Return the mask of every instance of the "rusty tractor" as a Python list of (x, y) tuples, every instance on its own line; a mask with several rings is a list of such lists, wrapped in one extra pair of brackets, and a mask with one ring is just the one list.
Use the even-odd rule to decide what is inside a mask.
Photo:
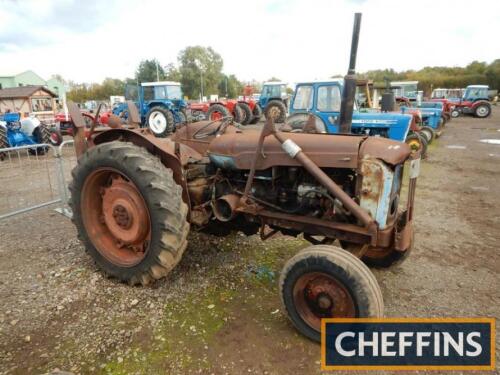
[[(85, 133), (85, 123), (76, 105), (69, 103), (74, 129), (75, 147), (79, 162), (72, 172), (73, 180), (70, 187), (74, 223), (85, 248), (103, 272), (131, 285), (146, 285), (167, 275), (177, 264), (185, 251), (190, 229), (223, 235), (239, 230), (247, 235), (259, 234), (263, 241), (274, 235), (302, 236), (313, 244), (299, 252), (285, 263), (279, 281), (280, 296), (286, 312), (298, 331), (313, 340), (319, 341), (321, 319), (329, 317), (381, 317), (384, 306), (381, 291), (375, 278), (365, 263), (388, 266), (406, 257), (413, 245), (413, 225), (414, 197), (420, 159), (407, 144), (384, 138), (347, 134), (294, 133), (286, 124), (277, 130), (271, 118), (259, 129), (242, 128), (230, 117), (183, 124), (169, 137), (157, 138), (147, 129), (139, 128), (140, 118), (134, 103), (129, 103), (130, 121), (128, 125), (114, 124), (114, 128), (94, 128)], [(352, 96), (342, 108), (342, 129), (349, 131), (355, 90), (347, 90)], [(408, 191), (402, 194), (403, 170), (410, 164)], [(348, 75), (345, 82), (355, 84), (354, 76)]]

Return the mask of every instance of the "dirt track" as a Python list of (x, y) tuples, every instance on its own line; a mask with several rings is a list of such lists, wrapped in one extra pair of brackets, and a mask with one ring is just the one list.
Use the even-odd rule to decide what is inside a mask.
[[(76, 239), (75, 230), (69, 220), (48, 209), (0, 222), (0, 373), (44, 373), (59, 369), (76, 373), (214, 373), (218, 374), (265, 373), (272, 374), (319, 373), (320, 347), (297, 334), (281, 310), (277, 290), (277, 278), (283, 262), (306, 243), (300, 240), (279, 238), (262, 243), (257, 237), (246, 238), (238, 234), (224, 239), (192, 234), (185, 258), (169, 277), (149, 288), (134, 288), (103, 278)], [(453, 120), (439, 139), (430, 147), (428, 159), (423, 162), (416, 197), (416, 246), (408, 260), (400, 266), (387, 270), (373, 270), (383, 290), (387, 316), (402, 317), (500, 317), (500, 204), (500, 145), (480, 143), (479, 139), (500, 139), (500, 108), (496, 108), (493, 117), (483, 120), (466, 117)]]

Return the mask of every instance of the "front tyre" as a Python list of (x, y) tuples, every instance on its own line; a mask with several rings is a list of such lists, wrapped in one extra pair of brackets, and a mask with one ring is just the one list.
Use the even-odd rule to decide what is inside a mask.
[(169, 110), (163, 107), (158, 106), (150, 108), (146, 115), (146, 122), (148, 127), (151, 131), (156, 137), (166, 137), (173, 133), (175, 123), (173, 115)]
[(339, 318), (382, 317), (384, 308), (382, 293), (374, 276), (368, 268), (355, 256), (339, 248), (328, 245), (314, 245), (306, 248), (287, 261), (282, 271), (279, 284), (281, 299), (291, 321), (300, 333), (315, 341), (320, 342), (321, 318)]
[(76, 226), (79, 238), (100, 269), (106, 274), (133, 285), (138, 284), (146, 285), (167, 275), (179, 261), (186, 247), (189, 225), (186, 218), (188, 209), (182, 198), (182, 189), (175, 181), (171, 170), (165, 167), (159, 159), (142, 148), (129, 143), (117, 141), (98, 145), (90, 149), (79, 158), (77, 166), (72, 171), (73, 180), (70, 186), (71, 197), (70, 204), (73, 211), (73, 221)]
[(452, 118), (456, 118), (460, 116), (461, 112), (459, 110), (455, 109), (451, 111), (451, 116)]

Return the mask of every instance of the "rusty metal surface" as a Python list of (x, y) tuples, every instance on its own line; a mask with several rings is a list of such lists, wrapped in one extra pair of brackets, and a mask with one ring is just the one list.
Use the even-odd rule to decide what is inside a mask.
[(360, 159), (367, 157), (371, 157), (379, 159), (391, 165), (401, 164), (409, 158), (411, 151), (410, 147), (405, 143), (400, 142), (380, 137), (368, 137), (361, 145), (359, 152)]
[(117, 171), (111, 168), (103, 168), (95, 169), (87, 178), (82, 189), (80, 198), (83, 224), (90, 235), (90, 239), (98, 252), (115, 265), (126, 267), (131, 267), (143, 260), (151, 239), (151, 223), (147, 206), (136, 186)]
[(69, 114), (72, 120), (73, 125), (73, 131), (74, 145), (77, 157), (81, 155), (86, 151), (87, 147), (87, 143), (85, 135), (85, 126), (86, 124), (79, 107), (73, 102), (68, 102), (67, 105)]
[[(302, 149), (318, 167), (347, 168), (355, 169), (358, 165), (358, 149), (364, 138), (360, 136), (350, 136), (321, 134), (287, 133), (287, 137), (299, 145)], [(209, 154), (233, 157), (235, 166), (239, 169), (251, 169), (256, 150), (256, 146), (259, 142), (260, 132), (252, 129), (245, 130), (240, 133), (233, 132), (222, 135), (211, 142), (208, 150)], [(291, 158), (284, 152), (279, 141), (272, 137), (268, 137), (264, 140), (262, 153), (266, 156), (259, 159), (256, 166), (257, 171), (276, 166), (297, 166), (301, 163)]]
[(137, 107), (133, 101), (128, 100), (127, 103), (128, 112), (129, 114), (128, 119), (128, 123), (130, 126), (138, 128), (141, 124), (141, 120)]
[(352, 318), (356, 317), (356, 305), (350, 291), (338, 280), (332, 276), (321, 272), (308, 272), (299, 277), (294, 285), (292, 294), (294, 303), (298, 313), (305, 323), (318, 332), (321, 330), (321, 318)]

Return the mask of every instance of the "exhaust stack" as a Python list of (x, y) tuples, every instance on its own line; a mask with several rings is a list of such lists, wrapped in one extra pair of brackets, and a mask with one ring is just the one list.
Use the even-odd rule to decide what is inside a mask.
[(340, 133), (350, 133), (351, 131), (352, 117), (355, 97), (356, 85), (355, 69), (360, 29), (361, 21), (361, 13), (355, 13), (350, 55), (349, 68), (347, 74), (344, 78), (344, 87), (343, 89), (339, 125), (340, 129)]

